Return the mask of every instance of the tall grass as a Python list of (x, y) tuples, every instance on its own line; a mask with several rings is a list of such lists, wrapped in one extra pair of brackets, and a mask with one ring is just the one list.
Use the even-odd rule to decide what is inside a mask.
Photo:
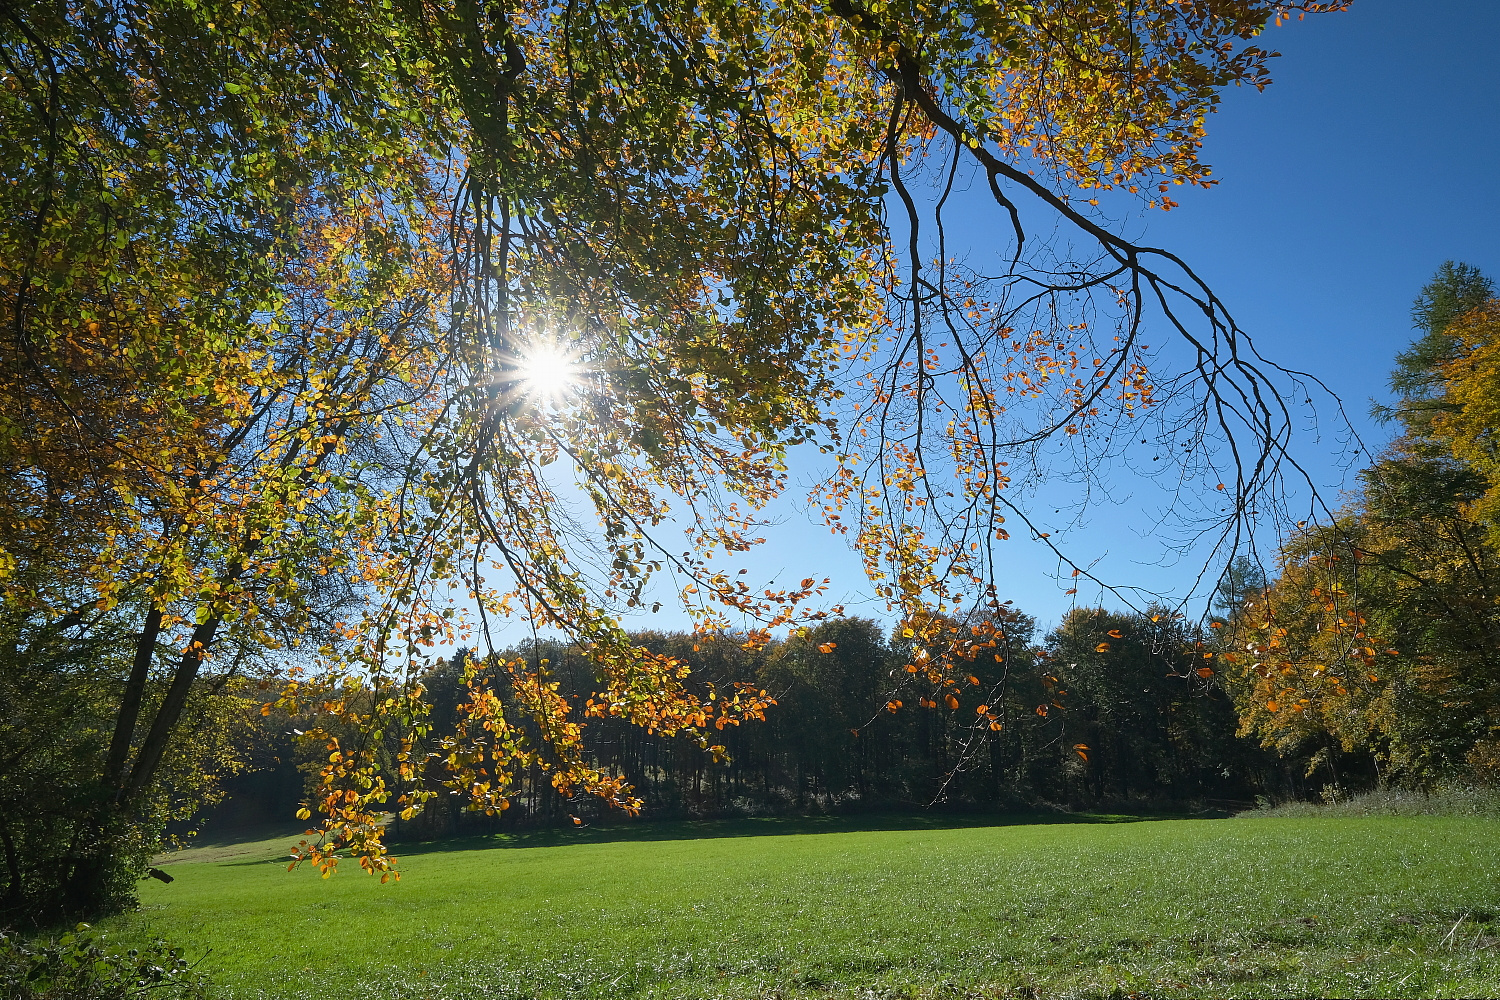
[(1429, 816), (1468, 817), (1500, 819), (1500, 787), (1448, 785), (1429, 790), (1386, 788), (1350, 795), (1328, 794), (1324, 803), (1296, 802), (1268, 805), (1239, 815), (1243, 817), (1384, 817)]

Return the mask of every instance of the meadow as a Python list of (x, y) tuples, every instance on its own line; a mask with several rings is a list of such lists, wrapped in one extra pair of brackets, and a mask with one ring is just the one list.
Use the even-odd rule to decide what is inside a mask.
[(1118, 997), (1500, 996), (1500, 841), (1491, 818), (1442, 816), (1250, 818), (1133, 821), (1118, 816), (979, 827), (903, 820), (865, 822), (756, 820), (668, 824), (407, 846), (400, 883), (383, 886), (351, 865), (326, 882), (309, 870), (285, 871), (286, 836), (196, 848), (172, 860), (173, 884), (145, 883), (140, 911), (99, 925), (117, 947), (161, 936), (185, 948), (224, 998), (456, 1000), (546, 998), (695, 998)]

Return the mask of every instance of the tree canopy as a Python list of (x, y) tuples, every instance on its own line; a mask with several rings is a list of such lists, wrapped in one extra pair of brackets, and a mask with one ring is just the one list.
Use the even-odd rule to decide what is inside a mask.
[[(945, 615), (1002, 601), (996, 545), (1028, 520), (1025, 488), (1064, 466), (1087, 478), (1136, 442), (1179, 456), (1189, 514), (1232, 543), (1258, 496), (1275, 493), (1292, 416), (1225, 306), (1176, 255), (1120, 238), (1092, 210), (1107, 196), (1170, 209), (1172, 186), (1213, 184), (1198, 149), (1224, 87), (1269, 83), (1265, 27), (1343, 3), (1230, 0), (915, 4), (834, 0), (827, 7), (713, 2), (492, 4), (469, 0), (318, 5), (286, 0), (70, 0), (6, 5), (1, 26), (0, 212), (0, 587), (28, 629), (13, 642), (15, 662), (46, 671), (39, 635), (91, 643), (106, 615), (119, 648), (113, 730), (96, 755), (95, 825), (139, 815), (196, 691), (247, 674), (299, 670), (267, 696), (267, 711), (316, 709), (328, 759), (316, 801), (324, 827), (301, 855), (330, 871), (344, 847), (387, 876), (379, 814), (416, 812), (426, 799), (413, 756), (429, 725), (419, 678), (425, 649), (490, 636), (497, 615), (560, 631), (588, 651), (598, 686), (585, 705), (567, 701), (539, 665), (512, 663), (502, 701), (476, 671), (464, 717), (443, 752), (453, 788), (481, 809), (504, 809), (507, 769), (534, 754), (557, 788), (636, 808), (626, 777), (589, 763), (578, 717), (599, 715), (702, 741), (764, 711), (767, 694), (753, 681), (696, 693), (681, 661), (634, 643), (622, 620), (666, 574), (704, 635), (749, 626), (748, 646), (825, 617), (820, 580), (754, 589), (728, 564), (757, 539), (766, 504), (787, 489), (788, 449), (819, 446), (834, 470), (816, 492), (828, 523), (859, 547), (874, 587), (933, 658), (921, 673), (953, 678), (974, 650), (939, 633)], [(959, 261), (944, 228), (959, 171), (974, 173), (1005, 225), (985, 260)], [(87, 882), (108, 859), (79, 848), (67, 877)], [(1142, 342), (1152, 328), (1180, 347), (1176, 356)], [(371, 734), (406, 733), (393, 758)]]

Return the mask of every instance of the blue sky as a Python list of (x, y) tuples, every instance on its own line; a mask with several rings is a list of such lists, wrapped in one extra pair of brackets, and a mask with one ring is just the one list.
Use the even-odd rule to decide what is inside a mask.
[(1194, 261), (1268, 353), (1318, 374), (1347, 399), (1362, 422), (1368, 397), (1381, 393), (1393, 354), (1410, 340), (1409, 303), (1443, 259), (1465, 260), (1500, 275), (1500, 200), (1495, 183), (1500, 151), (1500, 65), (1492, 50), (1500, 31), (1500, 4), (1487, 0), (1357, 0), (1348, 13), (1309, 18), (1266, 33), (1267, 44), (1284, 54), (1273, 68), (1274, 85), (1263, 93), (1231, 91), (1213, 122), (1204, 153), (1222, 183), (1212, 191), (1187, 193), (1181, 209), (1149, 221), (1149, 236)]
[[(1319, 376), (1340, 396), (1365, 442), (1377, 450), (1390, 436), (1366, 417), (1371, 397), (1382, 396), (1392, 356), (1411, 340), (1410, 302), (1444, 259), (1464, 260), (1500, 278), (1500, 203), (1495, 174), (1500, 161), (1500, 63), (1492, 52), (1500, 31), (1500, 3), (1495, 0), (1357, 0), (1348, 13), (1313, 17), (1266, 32), (1260, 43), (1280, 52), (1268, 90), (1232, 89), (1211, 121), (1203, 156), (1221, 183), (1208, 191), (1172, 190), (1182, 207), (1123, 221), (1123, 232), (1177, 252), (1205, 277), (1268, 358)], [(859, 564), (840, 541), (806, 520), (793, 504), (783, 504), (769, 542), (745, 560), (752, 581), (790, 583), (807, 576), (833, 577), (832, 597), (853, 613), (888, 618), (881, 604), (871, 601)], [(1097, 549), (1108, 578), (1184, 595), (1196, 567), (1192, 559), (1161, 566), (1162, 547), (1141, 511), (1128, 505), (1098, 512), (1076, 542)], [(1086, 587), (1068, 597), (1053, 558), (1023, 540), (1007, 543), (1007, 596), (1048, 628), (1074, 602), (1120, 604)], [(1336, 458), (1337, 440), (1307, 432), (1297, 448), (1331, 496), (1353, 483)], [(640, 616), (638, 627), (681, 628), (687, 620), (667, 606), (658, 614)], [(811, 465), (795, 470), (799, 486), (812, 479)]]

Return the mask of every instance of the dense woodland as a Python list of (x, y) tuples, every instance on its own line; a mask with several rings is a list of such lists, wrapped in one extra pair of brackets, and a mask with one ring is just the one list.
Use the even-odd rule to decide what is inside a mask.
[[(762, 720), (727, 727), (714, 738), (728, 753), (722, 760), (688, 736), (661, 736), (616, 720), (596, 720), (592, 745), (599, 765), (630, 777), (649, 817), (793, 814), (912, 808), (1011, 810), (1069, 807), (1170, 808), (1244, 808), (1257, 798), (1305, 796), (1339, 777), (1332, 771), (1307, 776), (1307, 753), (1286, 759), (1236, 735), (1238, 720), (1232, 699), (1215, 678), (1199, 676), (1203, 639), (1166, 610), (1130, 615), (1080, 608), (1044, 637), (1022, 613), (1006, 616), (1000, 650), (974, 657), (957, 689), (914, 695), (908, 665), (922, 662), (920, 648), (865, 618), (825, 623), (802, 636), (748, 652), (732, 637), (707, 642), (688, 633), (638, 633), (641, 644), (692, 666), (690, 682), (705, 695), (732, 679), (752, 678), (776, 699)], [(586, 796), (559, 796), (538, 761), (518, 770), (507, 809), (493, 816), (466, 810), (456, 797), (439, 797), (412, 821), (396, 824), (397, 835), (422, 837), (548, 823), (622, 819)], [(220, 811), (221, 823), (256, 821), (295, 810), (302, 792), (292, 717), (266, 718), (256, 771), (230, 781), (231, 799)], [(594, 670), (585, 655), (560, 643), (539, 641), (500, 654), (533, 662), (579, 705), (595, 690)], [(435, 732), (457, 722), (456, 706), (470, 696), (462, 678), (467, 654), (460, 654), (424, 675), (436, 707)], [(1338, 759), (1365, 780), (1366, 761)]]

